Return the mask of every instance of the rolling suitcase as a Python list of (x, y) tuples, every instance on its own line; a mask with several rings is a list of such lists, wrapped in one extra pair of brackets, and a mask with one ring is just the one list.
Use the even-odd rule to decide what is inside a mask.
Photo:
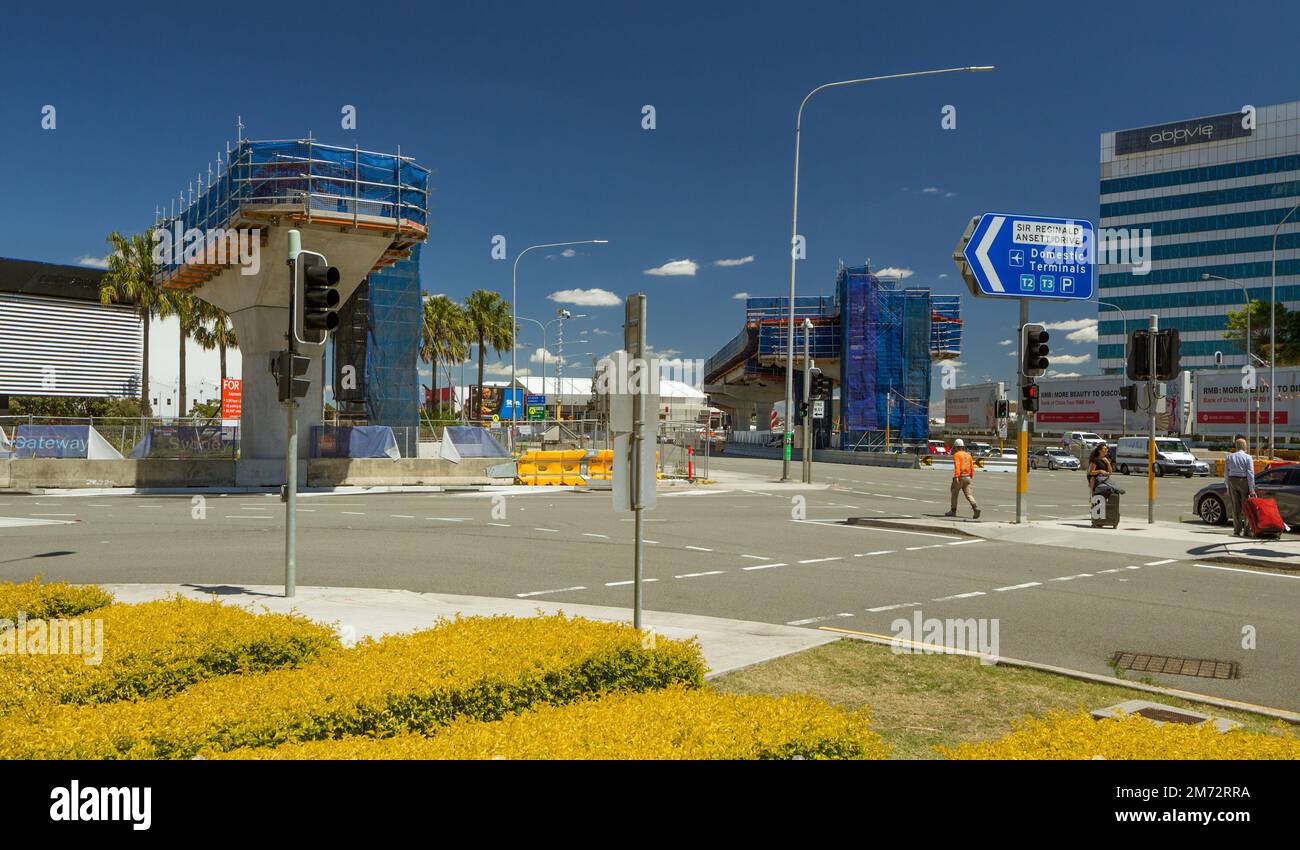
[[(1108, 526), (1113, 529), (1117, 528), (1120, 516), (1120, 499), (1119, 494), (1113, 492), (1106, 488), (1098, 488), (1104, 491), (1093, 494), (1092, 503), (1094, 507), (1092, 514), (1092, 527), (1097, 528)], [(1098, 499), (1104, 500), (1104, 507), (1096, 505)], [(1105, 516), (1097, 516), (1099, 506)]]
[(1274, 499), (1261, 497), (1248, 497), (1245, 502), (1244, 513), (1251, 536), (1256, 538), (1269, 539), (1277, 539), (1286, 528)]

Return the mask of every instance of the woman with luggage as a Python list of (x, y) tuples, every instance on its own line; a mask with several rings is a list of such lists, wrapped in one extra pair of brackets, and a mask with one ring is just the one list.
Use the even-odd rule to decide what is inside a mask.
[(1095, 494), (1097, 484), (1108, 478), (1113, 471), (1113, 466), (1109, 454), (1109, 449), (1107, 443), (1101, 442), (1094, 449), (1089, 458), (1087, 476), (1088, 483), (1091, 495)]
[(1123, 491), (1111, 484), (1109, 480), (1113, 470), (1108, 444), (1102, 442), (1094, 449), (1089, 458), (1087, 475), (1090, 492), (1090, 505), (1093, 528), (1108, 525), (1112, 528), (1117, 528), (1119, 520), (1119, 496)]

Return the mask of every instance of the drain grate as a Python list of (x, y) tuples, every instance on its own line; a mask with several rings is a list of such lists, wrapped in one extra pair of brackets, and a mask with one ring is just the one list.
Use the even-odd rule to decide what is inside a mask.
[(1223, 680), (1241, 678), (1240, 664), (1234, 661), (1186, 658), (1122, 651), (1117, 651), (1111, 656), (1110, 663), (1120, 669), (1137, 672), (1171, 674)]

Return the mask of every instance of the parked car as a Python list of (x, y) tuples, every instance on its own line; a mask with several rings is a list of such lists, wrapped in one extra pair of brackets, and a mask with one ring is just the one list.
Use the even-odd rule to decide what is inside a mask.
[(950, 453), (949, 449), (945, 444), (943, 440), (929, 440), (928, 444), (931, 454), (940, 455), (949, 455)]
[(1197, 476), (1208, 477), (1210, 473), (1211, 467), (1210, 462), (1198, 459), (1193, 461), (1193, 473)]
[(1033, 452), (1030, 456), (1030, 469), (1036, 469), (1044, 467), (1054, 471), (1060, 469), (1071, 469), (1076, 470), (1080, 468), (1079, 460), (1071, 454), (1063, 449), (1055, 448), (1047, 448)]
[[(1256, 490), (1259, 495), (1275, 499), (1283, 520), (1293, 527), (1300, 526), (1300, 464), (1287, 464), (1274, 467), (1255, 475)], [(1199, 489), (1193, 499), (1193, 510), (1202, 521), (1213, 525), (1226, 524), (1232, 521), (1227, 507), (1226, 484), (1220, 480)]]
[(971, 441), (967, 443), (967, 448), (972, 457), (985, 458), (990, 457), (994, 450), (989, 443)]
[(1062, 436), (1061, 445), (1064, 449), (1079, 448), (1083, 448), (1090, 452), (1098, 445), (1104, 441), (1098, 434), (1090, 432), (1074, 431), (1068, 432)]
[(1000, 450), (995, 448), (990, 450), (989, 458), (1005, 461), (1013, 461), (1017, 460), (1017, 449), (1012, 446), (1006, 446)]
[[(1155, 473), (1157, 477), (1167, 474), (1180, 474), (1190, 478), (1196, 471), (1194, 464), (1198, 461), (1182, 440), (1175, 437), (1156, 437), (1156, 454)], [(1133, 473), (1146, 474), (1148, 463), (1148, 437), (1124, 437), (1118, 441), (1114, 454), (1114, 463), (1118, 471), (1126, 475)]]

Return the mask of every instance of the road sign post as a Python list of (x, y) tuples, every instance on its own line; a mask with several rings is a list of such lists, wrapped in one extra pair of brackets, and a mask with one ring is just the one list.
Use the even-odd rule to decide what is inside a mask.
[(1157, 373), (1156, 362), (1158, 315), (1151, 314), (1149, 328), (1150, 333), (1149, 358), (1150, 363), (1148, 389), (1149, 408), (1148, 487), (1148, 524), (1154, 524), (1154, 507), (1156, 496), (1155, 472), (1156, 454)]
[(809, 485), (812, 481), (811, 448), (811, 398), (812, 364), (810, 357), (810, 334), (812, 327), (811, 321), (806, 318), (803, 323), (804, 337), (804, 380), (803, 397), (807, 408), (804, 412), (802, 432), (803, 436), (802, 461), (802, 482)]

